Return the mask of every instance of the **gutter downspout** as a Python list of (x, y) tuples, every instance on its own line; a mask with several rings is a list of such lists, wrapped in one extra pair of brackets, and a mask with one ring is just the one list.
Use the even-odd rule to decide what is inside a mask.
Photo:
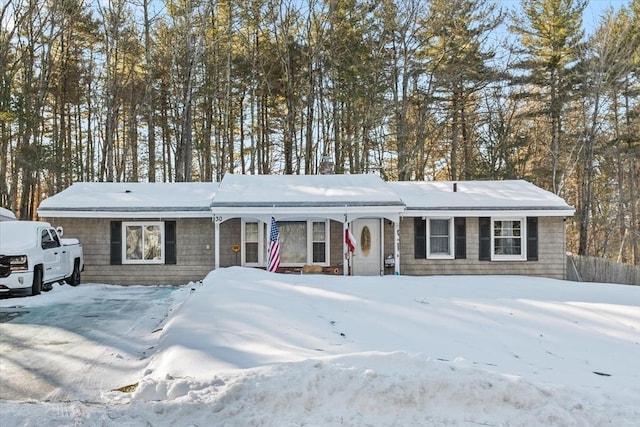
[(399, 229), (400, 231), (399, 224), (400, 218), (398, 218), (398, 222), (394, 221), (394, 253), (395, 259), (394, 272), (395, 276), (400, 274), (400, 257), (399, 246), (400, 242)]

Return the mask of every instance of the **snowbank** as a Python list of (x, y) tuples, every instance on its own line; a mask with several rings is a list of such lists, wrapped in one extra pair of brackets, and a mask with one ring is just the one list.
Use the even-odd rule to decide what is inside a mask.
[(130, 392), (105, 391), (102, 402), (26, 403), (3, 401), (0, 409), (4, 425), (37, 425), (45, 420), (52, 425), (171, 426), (175, 425), (266, 426), (374, 426), (477, 425), (636, 426), (640, 412), (640, 288), (606, 284), (582, 284), (546, 279), (519, 277), (340, 277), (316, 275), (279, 275), (251, 269), (231, 268), (214, 271), (199, 285), (190, 285), (189, 294), (182, 293), (163, 327), (153, 357)]

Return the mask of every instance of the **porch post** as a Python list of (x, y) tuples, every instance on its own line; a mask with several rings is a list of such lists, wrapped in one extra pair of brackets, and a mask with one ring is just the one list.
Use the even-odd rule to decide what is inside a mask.
[(343, 249), (342, 253), (343, 257), (343, 275), (346, 276), (348, 275), (349, 264), (349, 260), (347, 257), (347, 252), (348, 250), (346, 242), (346, 235), (348, 227), (347, 216), (345, 213), (345, 218), (343, 224), (343, 230), (342, 237)]
[(214, 267), (216, 270), (220, 268), (220, 262), (219, 258), (220, 248), (220, 227), (221, 217), (217, 216), (214, 216), (214, 234), (215, 232), (214, 239), (214, 256), (215, 258), (214, 263)]
[(398, 221), (394, 221), (394, 255), (395, 259), (394, 268), (394, 274), (399, 276), (400, 272), (400, 259), (399, 244), (400, 240), (399, 233), (399, 223), (400, 219), (398, 217)]

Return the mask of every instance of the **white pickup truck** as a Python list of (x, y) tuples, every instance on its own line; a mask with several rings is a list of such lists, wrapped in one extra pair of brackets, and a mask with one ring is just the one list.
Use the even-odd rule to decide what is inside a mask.
[(80, 274), (84, 267), (84, 263), (82, 246), (77, 239), (61, 239), (56, 230), (48, 222), (28, 221), (1, 221), (0, 226), (0, 295), (13, 294), (35, 295), (51, 289), (53, 283), (64, 281), (73, 286), (80, 284)]

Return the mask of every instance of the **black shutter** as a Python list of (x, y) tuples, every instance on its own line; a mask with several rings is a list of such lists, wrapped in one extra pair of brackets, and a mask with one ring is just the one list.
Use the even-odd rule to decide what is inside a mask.
[(177, 264), (176, 249), (176, 221), (165, 221), (165, 264)]
[(454, 229), (455, 259), (466, 259), (466, 218), (462, 217), (456, 217), (454, 220)]
[(527, 261), (538, 261), (538, 217), (527, 217)]
[(479, 217), (479, 260), (484, 261), (491, 261), (491, 217)]
[(122, 221), (110, 221), (110, 265), (121, 265), (122, 263)]
[(414, 256), (416, 259), (421, 258), (423, 259), (426, 258), (426, 221), (420, 217), (414, 217)]

